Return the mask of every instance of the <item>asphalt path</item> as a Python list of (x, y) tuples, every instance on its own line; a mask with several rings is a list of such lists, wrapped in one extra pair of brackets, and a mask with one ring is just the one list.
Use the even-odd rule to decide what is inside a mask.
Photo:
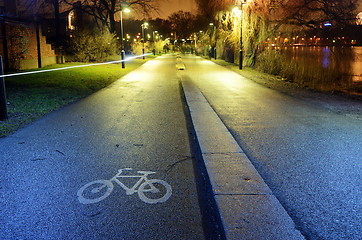
[(353, 117), (335, 112), (314, 103), (292, 97), (259, 85), (209, 61), (193, 56), (184, 56), (183, 61), (186, 67), (182, 77), (195, 83), (236, 139), (270, 188), (295, 222), (298, 228), (307, 239), (362, 239), (362, 187), (361, 183), (362, 163), (362, 122), (360, 118)]
[[(204, 239), (189, 140), (177, 73), (175, 56), (167, 55), (148, 62), (108, 87), (72, 105), (53, 113), (8, 137), (0, 140), (0, 239)], [(133, 168), (122, 172), (128, 176), (143, 175), (136, 171), (154, 171), (148, 178), (163, 180), (152, 183), (162, 190), (156, 198), (164, 197), (161, 202), (143, 201), (137, 193), (127, 195), (125, 190), (113, 179), (111, 185), (109, 181), (98, 182), (99, 192), (81, 187), (95, 180), (110, 180), (118, 173), (118, 169)], [(139, 178), (122, 178), (119, 180), (131, 188)], [(108, 192), (109, 196), (103, 199), (97, 198)], [(92, 203), (84, 199), (93, 199), (100, 200)], [(165, 187), (166, 183), (170, 185), (172, 192)], [(149, 190), (148, 185), (144, 185), (143, 191)], [(145, 196), (154, 194), (146, 191)], [(92, 194), (99, 194), (94, 199)]]

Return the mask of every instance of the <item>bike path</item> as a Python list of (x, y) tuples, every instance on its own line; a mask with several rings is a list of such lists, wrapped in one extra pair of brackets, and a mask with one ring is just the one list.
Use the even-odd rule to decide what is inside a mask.
[(296, 228), (294, 223), (272, 192), (255, 169), (247, 157), (204, 97), (195, 85), (190, 81), (184, 80), (182, 84), (199, 146), (206, 169), (209, 176), (212, 189), (221, 218), (221, 220), (227, 239), (305, 239)]
[[(192, 79), (199, 79), (192, 71), (186, 71), (179, 75), (182, 80), (182, 86), (200, 153), (200, 157), (204, 163), (207, 174), (209, 178), (212, 193), (219, 211), (221, 223), (227, 239), (278, 239), (282, 240), (287, 239), (304, 239), (303, 235), (297, 230), (293, 221), (254, 167), (244, 152), (195, 84)], [(188, 59), (188, 63), (192, 64), (192, 59)]]
[[(59, 111), (50, 114), (42, 119), (6, 138), (0, 139), (0, 223), (0, 239), (203, 239), (203, 233), (194, 176), (188, 136), (178, 80), (176, 76), (175, 57), (166, 56), (148, 62), (109, 87)], [(149, 179), (159, 179), (169, 184), (173, 193), (163, 202), (151, 204), (142, 200), (137, 193), (127, 195), (126, 191), (116, 182), (112, 181), (113, 189), (107, 197), (93, 204), (84, 204), (79, 201), (79, 189), (86, 184), (96, 180), (111, 180), (121, 168), (132, 168), (132, 171), (127, 171), (129, 175), (144, 175), (136, 171), (151, 171), (156, 173), (148, 176)], [(121, 179), (130, 188), (136, 184), (137, 178)]]
[[(285, 94), (266, 88), (259, 84), (244, 78), (230, 70), (200, 58), (183, 56), (187, 74), (197, 86), (230, 132), (242, 148), (260, 174), (296, 224), (297, 229), (308, 239), (354, 239), (358, 236), (362, 236), (361, 205), (361, 187), (360, 182), (362, 146), (362, 125), (358, 114), (361, 107), (360, 102), (336, 96), (310, 92), (306, 94), (291, 91)], [(343, 105), (350, 105), (345, 110)]]

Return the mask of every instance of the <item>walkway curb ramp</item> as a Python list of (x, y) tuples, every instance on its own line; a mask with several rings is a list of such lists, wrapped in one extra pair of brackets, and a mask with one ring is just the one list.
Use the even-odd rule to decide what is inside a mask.
[(295, 224), (264, 181), (223, 123), (198, 88), (190, 81), (186, 80), (182, 80), (182, 85), (186, 101), (196, 135), (211, 184), (212, 191), (218, 208), (225, 233), (227, 239), (248, 239), (252, 240), (261, 239), (265, 240), (269, 239), (278, 240), (300, 240), (305, 239), (299, 231), (295, 228)]

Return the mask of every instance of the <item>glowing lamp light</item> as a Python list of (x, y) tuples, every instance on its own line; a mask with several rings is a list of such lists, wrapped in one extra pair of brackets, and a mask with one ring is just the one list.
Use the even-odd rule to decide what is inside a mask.
[(240, 10), (238, 6), (235, 6), (232, 10), (232, 11), (234, 14), (239, 12)]
[(358, 13), (358, 15), (356, 17), (356, 24), (358, 25), (362, 25), (362, 12)]

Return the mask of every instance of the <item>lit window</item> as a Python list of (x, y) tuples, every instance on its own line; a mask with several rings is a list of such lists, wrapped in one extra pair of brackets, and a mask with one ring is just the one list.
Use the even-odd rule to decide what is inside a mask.
[(75, 20), (75, 13), (73, 9), (69, 14), (68, 17), (68, 26), (69, 30), (75, 30), (75, 25), (73, 25), (73, 23)]

